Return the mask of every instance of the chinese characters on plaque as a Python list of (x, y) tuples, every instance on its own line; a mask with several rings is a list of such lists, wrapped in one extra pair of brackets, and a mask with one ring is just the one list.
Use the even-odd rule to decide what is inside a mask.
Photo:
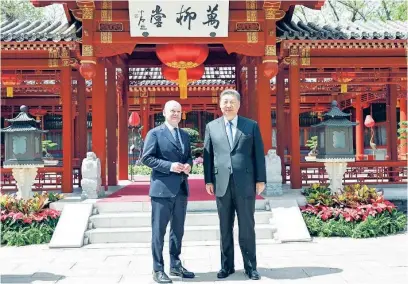
[(129, 5), (130, 31), (132, 37), (224, 37), (228, 37), (229, 0), (208, 1), (198, 0), (183, 1), (165, 0), (156, 1), (152, 0), (129, 0)]

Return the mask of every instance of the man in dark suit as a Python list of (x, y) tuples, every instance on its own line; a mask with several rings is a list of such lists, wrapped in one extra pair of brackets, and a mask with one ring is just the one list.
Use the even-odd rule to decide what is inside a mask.
[(170, 220), (170, 233), (169, 237), (170, 259), (170, 275), (186, 278), (195, 278), (194, 273), (188, 271), (181, 265), (180, 256), (186, 214), (187, 202), (189, 191), (187, 178), (192, 166), (192, 158), (190, 148), (190, 139), (188, 133), (178, 127), (181, 117), (181, 105), (175, 101), (168, 101), (164, 108), (163, 114), (165, 118), (165, 123), (149, 131), (145, 140), (141, 162), (152, 169), (149, 196), (151, 197), (152, 213), (152, 241), (153, 271), (153, 279), (158, 283), (173, 283), (164, 271), (164, 265), (162, 253), (166, 228)]
[(221, 240), (221, 270), (217, 273), (217, 278), (225, 278), (235, 272), (234, 261), (234, 249), (233, 232), (235, 211), (237, 215), (239, 230), (239, 243), (242, 253), (245, 272), (250, 279), (257, 280), (261, 278), (257, 271), (255, 238), (255, 223), (254, 219), (255, 207), (255, 196), (264, 190), (266, 179), (266, 171), (264, 159), (264, 147), (259, 128), (257, 122), (237, 115), (240, 105), (240, 94), (234, 90), (224, 90), (220, 96), (220, 106), (223, 116), (207, 124), (204, 145), (204, 175), (207, 192), (212, 195), (215, 193), (220, 224)]

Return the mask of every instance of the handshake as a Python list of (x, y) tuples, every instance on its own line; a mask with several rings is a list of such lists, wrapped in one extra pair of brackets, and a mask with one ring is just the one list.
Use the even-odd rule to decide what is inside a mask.
[(187, 176), (190, 173), (191, 169), (191, 168), (190, 164), (186, 163), (187, 164), (183, 164), (176, 162), (171, 164), (171, 168), (170, 170), (171, 172), (180, 173), (185, 173)]

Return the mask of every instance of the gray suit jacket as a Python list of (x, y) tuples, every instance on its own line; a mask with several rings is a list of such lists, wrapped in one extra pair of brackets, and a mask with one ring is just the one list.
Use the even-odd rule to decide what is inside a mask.
[(228, 186), (231, 166), (232, 168), (237, 195), (245, 197), (253, 197), (256, 193), (255, 182), (266, 182), (266, 172), (263, 142), (257, 122), (238, 115), (238, 120), (237, 131), (234, 140), (233, 148), (230, 147), (227, 136), (224, 118), (221, 117), (207, 124), (205, 133), (204, 150), (204, 173), (205, 183), (213, 183), (216, 196), (220, 197), (224, 196)]

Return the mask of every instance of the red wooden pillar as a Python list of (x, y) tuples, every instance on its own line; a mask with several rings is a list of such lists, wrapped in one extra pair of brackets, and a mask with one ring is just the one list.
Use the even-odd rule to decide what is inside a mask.
[[(400, 111), (400, 122), (405, 121), (407, 121), (407, 99), (405, 98), (401, 98), (399, 99)], [(400, 155), (401, 159), (406, 160), (407, 158), (407, 139), (401, 139), (400, 142)], [(401, 126), (401, 128), (406, 128), (405, 126)]]
[(62, 133), (63, 139), (62, 143), (63, 149), (63, 166), (62, 189), (63, 193), (73, 193), (73, 169), (72, 165), (73, 153), (73, 146), (72, 142), (73, 132), (72, 133), (73, 125), (73, 113), (72, 109), (71, 82), (71, 67), (65, 67), (61, 69), (61, 81), (62, 89), (61, 87), (62, 109), (63, 114), (62, 121), (63, 124), (62, 129)]
[(291, 134), (292, 134), (290, 146), (291, 146), (291, 170), (290, 168), (291, 188), (294, 189), (300, 189), (302, 186), (301, 179), (300, 158), (300, 147), (299, 134), (300, 130), (299, 123), (300, 99), (300, 78), (299, 57), (297, 53), (293, 54), (293, 50), (291, 50), (290, 62), (289, 69), (289, 81), (290, 103), (290, 114)]
[(129, 149), (128, 140), (128, 66), (123, 71), (124, 80), (122, 84), (122, 92), (118, 98), (118, 155), (119, 173), (118, 180), (128, 180), (128, 153)]
[(93, 79), (92, 106), (92, 150), (100, 160), (101, 164), (101, 173), (102, 185), (106, 186), (106, 143), (106, 124), (107, 118), (106, 114), (107, 108), (107, 99), (105, 87), (105, 58), (102, 58), (97, 61), (96, 68), (96, 74)]
[(387, 122), (387, 152), (389, 156), (391, 161), (398, 161), (397, 147), (398, 143), (397, 138), (397, 118), (396, 114), (397, 96), (397, 91), (396, 86), (397, 85), (393, 84), (388, 86), (389, 92), (387, 98), (386, 108)]
[(355, 134), (356, 132), (356, 160), (363, 160), (364, 150), (364, 128), (363, 111), (361, 103), (361, 97), (360, 95), (356, 95), (354, 107), (355, 108), (356, 124), (357, 122)]
[(283, 183), (286, 183), (285, 158), (284, 156), (285, 148), (285, 137), (287, 134), (287, 129), (285, 129), (285, 125), (288, 125), (285, 122), (284, 104), (285, 102), (285, 92), (284, 77), (283, 70), (277, 74), (276, 81), (277, 92), (276, 95), (276, 109), (277, 131), (276, 135), (277, 139), (277, 154), (281, 159), (281, 171), (283, 179)]
[(116, 129), (117, 125), (116, 100), (116, 68), (112, 67), (107, 68), (107, 110), (106, 114), (107, 120), (107, 159), (108, 181), (108, 186), (116, 186), (118, 182), (117, 175), (117, 140)]
[(266, 154), (268, 150), (272, 148), (272, 128), (271, 111), (270, 88), (270, 79), (264, 76), (264, 66), (262, 63), (258, 65), (258, 72), (256, 94), (257, 100), (257, 119), (259, 127), (261, 132), (262, 138), (264, 145), (264, 153)]
[(150, 108), (149, 103), (149, 99), (148, 97), (145, 97), (141, 98), (141, 106), (140, 104), (141, 110), (141, 121), (143, 128), (141, 132), (143, 140), (146, 137), (147, 133), (149, 130), (149, 112)]
[(247, 73), (248, 71), (247, 78), (247, 97), (245, 103), (246, 101), (246, 115), (250, 118), (254, 120), (256, 120), (257, 119), (256, 114), (256, 100), (255, 91), (256, 87), (255, 82), (255, 67), (251, 62), (247, 67)]
[(77, 76), (78, 84), (78, 112), (77, 121), (78, 145), (78, 157), (81, 163), (86, 156), (87, 148), (87, 95), (85, 85), (85, 79), (81, 76)]

